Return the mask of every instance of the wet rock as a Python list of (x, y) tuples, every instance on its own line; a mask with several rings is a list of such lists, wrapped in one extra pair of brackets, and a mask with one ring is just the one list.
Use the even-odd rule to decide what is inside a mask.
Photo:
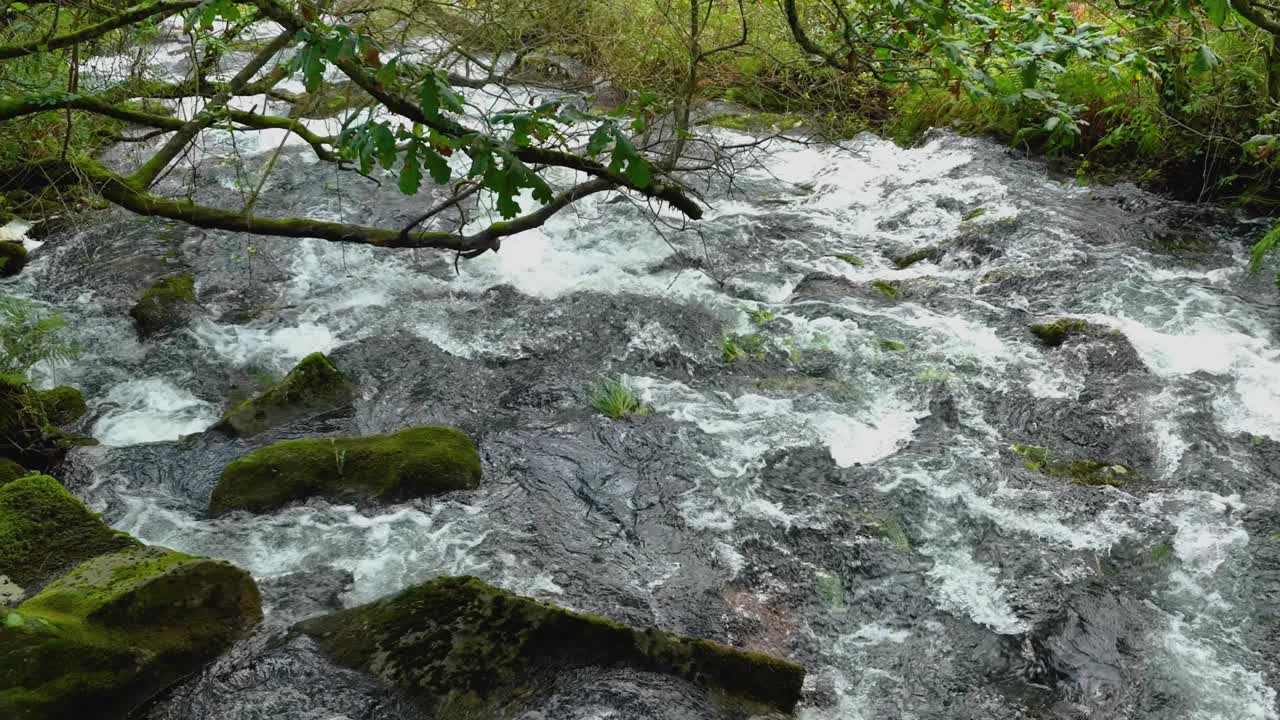
[(311, 636), (340, 664), (364, 669), (435, 709), (439, 718), (513, 715), (562, 670), (598, 667), (627, 667), (670, 674), (725, 693), (731, 699), (790, 711), (798, 701), (805, 670), (790, 662), (655, 630), (638, 630), (602, 618), (578, 614), (502, 591), (473, 578), (442, 578), (417, 586), (375, 603), (299, 623), (298, 629)]
[(473, 441), (459, 430), (440, 427), (419, 427), (388, 435), (289, 440), (271, 445), (228, 464), (210, 498), (210, 514), (219, 515), (237, 509), (263, 514), (279, 508), (290, 502), (314, 496), (343, 500), (347, 499), (393, 501), (478, 487), (481, 471), (479, 453)]
[(1116, 463), (1108, 463), (1086, 458), (1065, 458), (1044, 447), (1015, 444), (1008, 449), (1015, 455), (1024, 458), (1024, 468), (1052, 477), (1068, 479), (1075, 485), (1094, 486), (1104, 485), (1118, 487), (1138, 478), (1129, 467)]
[(1028, 329), (1044, 344), (1049, 347), (1060, 347), (1068, 338), (1089, 333), (1093, 330), (1089, 323), (1081, 319), (1069, 318), (1061, 318), (1051, 322), (1031, 325)]
[(180, 327), (189, 321), (190, 313), (196, 302), (194, 286), (194, 278), (190, 275), (179, 275), (161, 280), (145, 291), (141, 299), (134, 305), (129, 314), (133, 319), (140, 336), (145, 338)]
[(228, 411), (216, 428), (230, 434), (247, 437), (288, 422), (349, 406), (354, 398), (354, 386), (323, 353), (315, 353), (305, 358), (287, 374), (284, 379), (253, 398), (239, 404)]
[(943, 247), (937, 245), (933, 245), (895, 255), (891, 261), (900, 269), (905, 269), (923, 261), (929, 261), (936, 262), (942, 258), (944, 254)]
[(132, 540), (133, 546), (85, 561), (15, 609), (0, 610), (0, 684), (9, 689), (0, 694), (0, 715), (17, 720), (60, 717), (122, 718), (151, 697), (225, 650), (246, 630), (262, 619), (258, 592), (250, 575), (226, 563), (198, 558), (162, 548), (143, 546)]
[(0, 277), (11, 277), (19, 274), (28, 263), (28, 254), (22, 242), (0, 241)]

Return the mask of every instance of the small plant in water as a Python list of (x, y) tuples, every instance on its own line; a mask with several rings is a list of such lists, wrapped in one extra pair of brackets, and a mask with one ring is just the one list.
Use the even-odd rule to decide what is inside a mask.
[(346, 449), (337, 447), (335, 439), (331, 438), (330, 440), (335, 462), (336, 469), (339, 476), (343, 476), (344, 474), (346, 454)]
[(763, 326), (777, 318), (776, 317), (775, 313), (766, 309), (752, 310), (748, 313), (752, 322), (758, 326)]
[(722, 338), (720, 347), (722, 360), (727, 364), (732, 364), (748, 357), (747, 353), (731, 336)]
[(624, 417), (633, 416), (637, 417), (647, 415), (651, 410), (640, 400), (638, 396), (619, 379), (605, 379), (594, 387), (591, 392), (591, 404), (594, 409), (601, 414), (612, 419), (620, 419)]

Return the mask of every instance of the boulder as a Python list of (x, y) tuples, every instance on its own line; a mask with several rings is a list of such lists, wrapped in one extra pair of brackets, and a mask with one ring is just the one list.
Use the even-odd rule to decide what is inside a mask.
[(0, 277), (10, 277), (19, 274), (25, 267), (28, 261), (28, 254), (22, 242), (0, 241)]
[(349, 406), (354, 398), (354, 386), (323, 353), (315, 353), (305, 358), (287, 374), (283, 380), (254, 397), (231, 408), (216, 427), (226, 433), (244, 437), (255, 435), (267, 429), (284, 424), (290, 421)]
[(386, 435), (289, 440), (268, 446), (227, 464), (210, 498), (210, 511), (214, 516), (238, 509), (258, 513), (273, 511), (292, 501), (318, 496), (341, 501), (395, 501), (478, 487), (481, 473), (480, 457), (475, 444), (465, 433), (451, 428), (427, 426)]
[(784, 660), (653, 629), (640, 630), (607, 619), (576, 613), (507, 592), (470, 577), (443, 577), (373, 603), (304, 621), (297, 626), (340, 664), (366, 671), (427, 706), (433, 717), (443, 720), (477, 717), (513, 718), (546, 686), (554, 673), (592, 667), (623, 667), (678, 676), (714, 692), (720, 698), (766, 712), (771, 709), (790, 712), (798, 702), (805, 673), (803, 667)]
[(11, 481), (0, 487), (0, 549), (0, 573), (18, 585), (25, 587), (55, 576), (69, 567), (94, 556), (134, 546), (138, 543), (127, 535), (114, 531), (88, 510), (55, 479), (44, 475), (29, 475)]
[(141, 299), (130, 311), (140, 336), (147, 337), (180, 327), (189, 321), (191, 310), (195, 304), (194, 278), (190, 275), (180, 275), (161, 280), (145, 291)]
[(0, 374), (0, 458), (7, 458), (29, 467), (47, 468), (59, 462), (69, 448), (82, 444), (93, 443), (91, 439), (63, 432), (55, 426), (72, 422), (87, 412), (83, 396), (73, 388), (61, 387), (46, 391), (35, 391), (21, 374)]
[(12, 481), (29, 474), (21, 465), (14, 461), (6, 458), (0, 458), (0, 487)]
[(174, 682), (196, 670), (222, 652), (261, 619), (260, 598), (250, 575), (226, 563), (198, 558), (162, 548), (138, 545), (88, 560), (15, 609), (0, 610), (0, 688), (0, 717), (16, 720), (62, 717), (93, 718), (122, 718)]

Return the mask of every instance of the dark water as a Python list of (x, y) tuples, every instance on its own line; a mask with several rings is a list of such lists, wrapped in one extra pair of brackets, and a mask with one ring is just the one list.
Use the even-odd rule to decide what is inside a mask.
[[(368, 601), (441, 574), (467, 574), (565, 606), (791, 657), (810, 668), (802, 718), (1275, 720), (1280, 583), (1280, 404), (1277, 294), (1268, 277), (1246, 273), (1247, 245), (1261, 226), (1126, 189), (1073, 188), (994, 144), (941, 135), (912, 150), (866, 136), (843, 148), (778, 144), (693, 231), (658, 230), (631, 204), (592, 201), (481, 259), (460, 263), (434, 252), (387, 251), (200, 231), (107, 210), (48, 240), (27, 272), (0, 288), (59, 307), (87, 353), (71, 366), (40, 369), (41, 380), (83, 387), (92, 409), (83, 426), (105, 444), (72, 454), (62, 479), (112, 523), (148, 542), (237, 562), (258, 577), (268, 606), (267, 627), (148, 711), (150, 719), (418, 718), (368, 677), (335, 668), (282, 630), (299, 617)], [(264, 517), (205, 518), (206, 499), (224, 463), (260, 445), (300, 435), (380, 432), (444, 422), (473, 433), (482, 450), (486, 480), (479, 491), (368, 511), (316, 501)], [(202, 434), (232, 397), (316, 350), (327, 352), (359, 385), (355, 414), (313, 419), (243, 442)], [(697, 691), (671, 679), (639, 673), (592, 673), (564, 679), (524, 718), (722, 718)], [(286, 146), (259, 209), (395, 225), (424, 204), (318, 165)], [(143, 345), (135, 339), (126, 311), (147, 283), (180, 270), (195, 273), (201, 307), (191, 328)], [(1124, 487), (1084, 487), (1025, 468), (1011, 444), (1035, 445), (1132, 468)], [(588, 389), (603, 377), (623, 377), (655, 412), (617, 423), (590, 412)], [(210, 135), (196, 169), (204, 198), (233, 205), (246, 184), (221, 157), (233, 151)], [(1025, 327), (1069, 313), (1116, 331), (1045, 349)], [(759, 334), (759, 351), (729, 365), (721, 358), (723, 337)], [(280, 139), (237, 140), (251, 171)], [(935, 258), (898, 271), (890, 258), (931, 245)], [(896, 282), (894, 299), (870, 282)]]

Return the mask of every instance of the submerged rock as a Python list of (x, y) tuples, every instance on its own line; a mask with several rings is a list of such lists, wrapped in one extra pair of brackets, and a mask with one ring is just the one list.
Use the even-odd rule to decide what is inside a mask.
[(210, 498), (210, 513), (217, 515), (238, 509), (258, 513), (273, 511), (292, 501), (317, 496), (338, 499), (394, 501), (478, 487), (481, 473), (480, 457), (474, 442), (463, 432), (451, 428), (427, 426), (386, 435), (292, 440), (276, 443), (228, 464)]
[(129, 535), (112, 530), (50, 476), (34, 475), (13, 480), (0, 488), (0, 604), (10, 606), (44, 585), (42, 590), (14, 608), (0, 608), (0, 717), (16, 720), (70, 717), (121, 718), (162, 690), (222, 652), (261, 617), (260, 598), (250, 575), (228, 564), (141, 544)]
[(305, 358), (287, 374), (283, 380), (254, 397), (229, 409), (216, 428), (225, 432), (243, 437), (255, 435), (265, 430), (291, 421), (348, 406), (354, 398), (354, 386), (323, 353), (314, 353)]
[(145, 292), (140, 300), (130, 311), (139, 333), (144, 338), (182, 326), (189, 320), (191, 308), (195, 303), (194, 278), (190, 275), (179, 275), (158, 281)]
[(28, 263), (28, 254), (22, 242), (0, 241), (0, 277), (10, 277), (19, 274)]
[(718, 693), (731, 702), (791, 711), (798, 701), (805, 673), (803, 667), (784, 660), (656, 630), (639, 630), (602, 618), (575, 613), (503, 591), (470, 577), (443, 577), (376, 602), (299, 623), (298, 629), (311, 636), (339, 663), (366, 671), (422, 701), (441, 720), (475, 717), (514, 718), (550, 686), (559, 670), (599, 667), (627, 667), (677, 676)]

